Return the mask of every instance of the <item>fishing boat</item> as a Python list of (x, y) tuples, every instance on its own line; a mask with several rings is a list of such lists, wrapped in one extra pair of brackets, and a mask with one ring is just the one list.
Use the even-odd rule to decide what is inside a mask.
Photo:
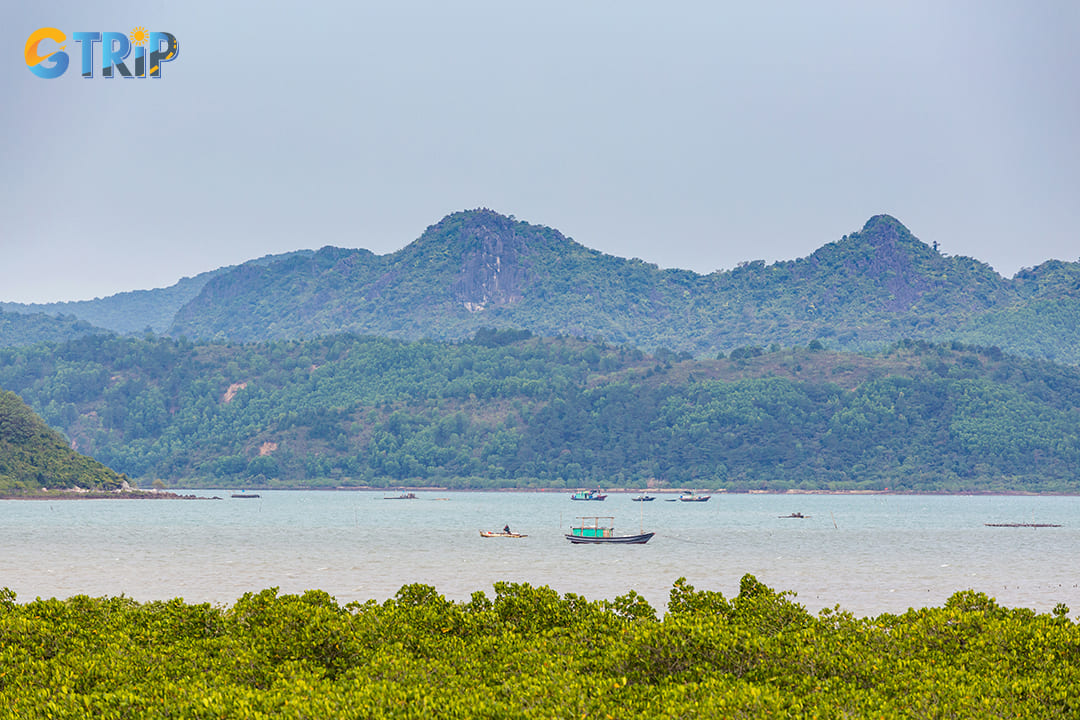
[(646, 502), (655, 500), (654, 496), (649, 495), (645, 494), (647, 495), (642, 495), (633, 497), (631, 501), (638, 502)]
[(573, 544), (645, 544), (654, 536), (655, 532), (642, 533), (637, 535), (623, 536), (614, 535), (613, 517), (590, 517), (578, 517), (579, 524), (570, 528), (571, 532), (564, 536)]
[(384, 499), (395, 500), (408, 500), (417, 499), (417, 494), (410, 492), (396, 496), (384, 497)]
[(239, 493), (234, 493), (230, 496), (233, 498), (243, 499), (256, 498), (260, 498), (259, 494), (255, 493), (248, 494), (248, 493), (242, 491)]
[(528, 535), (514, 532), (501, 532), (480, 530), (479, 532), (481, 537), (488, 538), (523, 538), (528, 537)]
[(805, 515), (800, 512), (794, 512), (790, 514), (783, 516), (778, 516), (779, 518), (784, 519), (805, 519), (809, 517)]
[(606, 494), (602, 494), (599, 489), (594, 490), (582, 491), (575, 492), (571, 496), (571, 500), (590, 501), (603, 501), (607, 496)]
[(697, 495), (692, 491), (686, 491), (679, 497), (679, 501), (684, 502), (705, 502), (709, 500), (711, 496), (707, 495)]

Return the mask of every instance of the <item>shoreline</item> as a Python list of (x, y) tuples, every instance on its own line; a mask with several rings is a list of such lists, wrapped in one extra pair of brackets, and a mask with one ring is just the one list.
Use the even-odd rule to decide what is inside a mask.
[[(774, 495), (797, 496), (896, 496), (1015, 497), (1079, 497), (1080, 493), (1015, 491), (969, 491), (959, 492), (937, 491), (851, 490), (738, 490), (690, 488), (694, 493), (706, 495)], [(226, 498), (215, 495), (209, 496), (157, 490), (99, 491), (46, 490), (36, 493), (0, 495), (0, 500), (222, 500)], [(266, 487), (244, 488), (252, 492), (352, 492), (375, 493), (411, 492), (422, 493), (447, 492), (474, 493), (521, 493), (568, 494), (589, 488), (461, 488), (422, 486), (404, 486), (388, 488), (370, 487), (299, 487)], [(688, 489), (640, 489), (619, 488), (602, 490), (609, 495), (651, 494), (659, 496), (683, 494)], [(231, 493), (238, 489), (223, 487), (190, 488), (191, 493), (197, 491)]]
[(45, 490), (37, 493), (26, 493), (6, 495), (0, 495), (0, 500), (100, 500), (104, 499), (117, 500), (223, 500), (216, 496), (212, 497), (193, 495), (185, 495), (168, 491), (142, 491), (138, 490), (120, 491), (89, 491), (59, 490), (53, 491)]

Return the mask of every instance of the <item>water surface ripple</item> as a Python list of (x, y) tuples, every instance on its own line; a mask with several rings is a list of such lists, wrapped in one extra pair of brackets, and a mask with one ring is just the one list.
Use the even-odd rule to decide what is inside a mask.
[[(0, 501), (0, 585), (16, 591), (18, 598), (123, 595), (143, 601), (181, 597), (190, 602), (230, 604), (244, 593), (277, 586), (283, 594), (322, 588), (342, 602), (387, 599), (406, 583), (427, 583), (452, 600), (466, 600), (478, 589), (492, 596), (494, 581), (524, 582), (601, 600), (635, 590), (662, 612), (675, 579), (684, 577), (697, 588), (736, 595), (740, 578), (748, 572), (775, 589), (797, 591), (796, 600), (813, 612), (836, 605), (862, 616), (942, 604), (956, 590), (971, 589), (987, 593), (1003, 605), (1047, 612), (1060, 602), (1079, 612), (1080, 498), (1016, 496), (715, 495), (706, 503), (632, 502), (629, 495), (611, 494), (605, 502), (571, 502), (568, 492), (511, 493), (424, 491), (414, 500), (388, 500), (379, 492), (263, 491), (258, 499), (230, 499), (228, 491), (196, 491), (225, 499), (196, 501)], [(643, 546), (582, 546), (569, 544), (562, 536), (575, 517), (587, 514), (612, 515), (620, 535), (651, 529), (657, 537)], [(518, 540), (480, 538), (480, 529), (501, 529), (505, 523), (530, 537)], [(985, 523), (1061, 524), (1055, 528), (994, 528)], [(805, 519), (781, 519), (792, 511), (809, 516)]]

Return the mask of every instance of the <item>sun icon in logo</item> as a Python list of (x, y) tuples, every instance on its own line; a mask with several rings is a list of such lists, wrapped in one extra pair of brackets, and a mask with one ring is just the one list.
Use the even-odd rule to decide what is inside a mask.
[(145, 27), (139, 26), (132, 29), (129, 34), (129, 38), (134, 45), (141, 46), (146, 45), (149, 35)]

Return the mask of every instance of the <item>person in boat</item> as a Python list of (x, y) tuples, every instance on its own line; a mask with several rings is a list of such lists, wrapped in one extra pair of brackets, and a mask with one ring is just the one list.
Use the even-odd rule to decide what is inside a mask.
[(510, 528), (508, 524), (505, 524), (503, 529), (503, 533), (507, 534), (511, 534), (511, 532)]

